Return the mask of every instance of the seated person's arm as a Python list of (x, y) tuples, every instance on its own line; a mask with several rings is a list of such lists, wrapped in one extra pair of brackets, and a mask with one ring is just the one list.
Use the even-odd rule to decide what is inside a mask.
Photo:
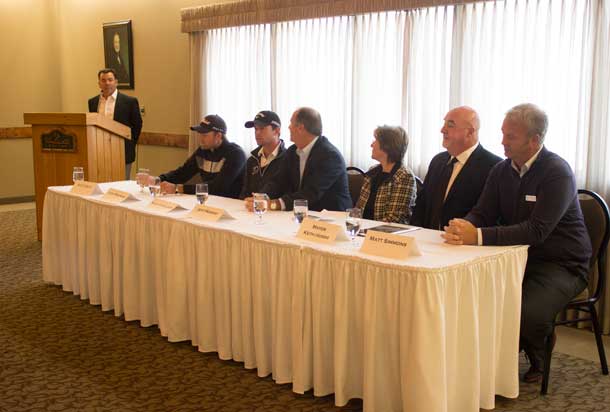
[[(159, 177), (162, 182), (168, 182), (174, 184), (183, 184), (201, 171), (198, 166), (195, 152), (188, 158), (182, 166), (172, 171), (160, 175)], [(184, 189), (185, 193), (194, 194), (194, 185), (185, 185)], [(162, 183), (162, 191), (165, 193), (170, 193), (171, 189)], [(174, 190), (175, 192), (175, 185)]]
[(416, 194), (416, 183), (414, 177), (411, 173), (407, 173), (406, 177), (395, 184), (392, 185), (389, 202), (386, 208), (386, 212), (383, 217), (383, 221), (388, 222), (408, 222), (411, 216), (411, 206), (414, 202)]
[(219, 173), (212, 179), (207, 181), (210, 194), (225, 196), (230, 193), (232, 186), (237, 178), (244, 173), (245, 163), (245, 154), (241, 149), (237, 149), (227, 154), (225, 161)]

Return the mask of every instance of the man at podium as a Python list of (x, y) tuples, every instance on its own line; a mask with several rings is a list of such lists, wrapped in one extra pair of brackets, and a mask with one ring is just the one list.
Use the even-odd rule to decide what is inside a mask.
[(135, 161), (135, 149), (142, 127), (142, 120), (139, 105), (137, 98), (118, 92), (117, 87), (118, 83), (116, 72), (112, 69), (106, 68), (98, 71), (98, 84), (102, 93), (88, 100), (88, 106), (89, 112), (97, 112), (131, 128), (131, 140), (125, 139), (125, 179), (129, 181), (132, 163)]

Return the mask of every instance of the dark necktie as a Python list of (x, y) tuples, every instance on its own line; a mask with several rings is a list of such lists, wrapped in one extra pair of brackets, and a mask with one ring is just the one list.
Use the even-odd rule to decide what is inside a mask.
[(436, 229), (443, 230), (441, 220), (446, 191), (453, 171), (454, 165), (457, 161), (457, 158), (451, 157), (450, 161), (445, 165), (441, 173), (441, 178), (434, 194), (434, 200), (432, 203), (432, 210), (430, 226), (431, 228)]

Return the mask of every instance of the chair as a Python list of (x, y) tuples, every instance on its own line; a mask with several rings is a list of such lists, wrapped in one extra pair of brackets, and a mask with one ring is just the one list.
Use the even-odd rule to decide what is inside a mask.
[[(593, 253), (590, 263), (590, 281), (592, 281), (596, 263), (598, 273), (597, 282), (593, 294), (583, 297), (579, 296), (567, 305), (566, 309), (576, 310), (578, 314), (583, 311), (587, 314), (574, 319), (556, 320), (553, 327), (560, 325), (572, 324), (583, 321), (591, 321), (594, 332), (603, 375), (608, 375), (608, 367), (602, 337), (601, 330), (595, 305), (604, 290), (606, 279), (606, 266), (607, 250), (610, 233), (610, 215), (608, 207), (603, 198), (593, 191), (582, 189), (578, 191), (580, 205), (583, 213), (585, 222), (591, 241)], [(552, 335), (546, 338), (545, 345), (545, 359), (541, 389), (541, 394), (546, 396), (548, 388), (553, 342)]]
[(354, 207), (357, 202), (360, 195), (361, 189), (364, 179), (365, 173), (360, 169), (356, 167), (347, 167), (348, 180), (348, 184), (351, 198), (352, 198), (352, 204)]
[(423, 182), (421, 178), (417, 176), (415, 176), (416, 186), (416, 193), (418, 197), (420, 193), (423, 188)]

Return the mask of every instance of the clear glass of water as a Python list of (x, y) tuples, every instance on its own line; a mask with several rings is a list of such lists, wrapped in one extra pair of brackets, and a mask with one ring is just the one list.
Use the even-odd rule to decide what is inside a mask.
[(208, 199), (208, 184), (206, 183), (197, 183), (196, 186), (195, 195), (196, 193), (196, 200), (198, 204), (202, 205), (206, 203)]
[(295, 222), (300, 224), (307, 215), (308, 213), (308, 201), (305, 199), (295, 199), (293, 203), (293, 208), (294, 218)]
[(140, 187), (140, 192), (144, 192), (144, 188), (148, 186), (148, 178), (150, 174), (150, 170), (145, 168), (139, 168), (137, 173), (136, 176), (136, 181)]
[(253, 193), (253, 207), (254, 211), (258, 218), (255, 224), (263, 224), (263, 215), (267, 210), (269, 202), (269, 198), (267, 194), (263, 193)]
[(353, 243), (360, 229), (362, 214), (361, 209), (357, 208), (351, 208), (346, 210), (347, 214), (346, 219), (346, 232)]
[(83, 167), (73, 167), (73, 182), (76, 183), (76, 181), (84, 181), (84, 171)]
[(161, 181), (159, 177), (157, 176), (151, 176), (149, 180), (149, 189), (152, 197), (158, 197), (160, 194), (160, 187)]

